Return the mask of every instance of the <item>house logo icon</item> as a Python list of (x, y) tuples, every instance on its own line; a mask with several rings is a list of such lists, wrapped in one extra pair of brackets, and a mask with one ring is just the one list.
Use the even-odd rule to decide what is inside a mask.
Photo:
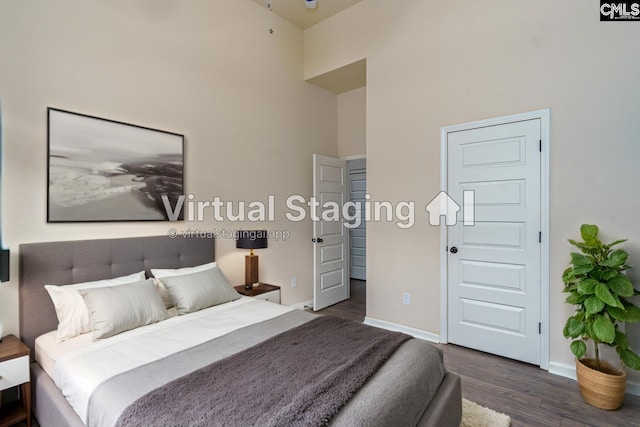
[[(430, 225), (435, 226), (441, 225), (441, 217), (444, 217), (446, 226), (453, 226), (457, 224), (457, 215), (461, 208), (459, 204), (444, 191), (440, 191), (424, 209), (428, 212)], [(475, 224), (475, 191), (465, 190), (463, 193), (463, 225), (470, 226)]]

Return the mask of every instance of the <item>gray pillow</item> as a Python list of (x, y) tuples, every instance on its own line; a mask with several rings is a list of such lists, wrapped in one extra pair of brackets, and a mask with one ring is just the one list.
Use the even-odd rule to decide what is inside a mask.
[(131, 284), (109, 287), (79, 290), (87, 306), (92, 327), (92, 340), (109, 337), (125, 331), (164, 320), (168, 317), (168, 313), (152, 279), (148, 279), (143, 281), (135, 282)]
[(185, 275), (166, 277), (160, 279), (168, 290), (171, 299), (176, 307), (178, 315), (190, 313), (206, 308), (239, 299), (239, 295), (218, 267), (213, 268), (203, 271)]

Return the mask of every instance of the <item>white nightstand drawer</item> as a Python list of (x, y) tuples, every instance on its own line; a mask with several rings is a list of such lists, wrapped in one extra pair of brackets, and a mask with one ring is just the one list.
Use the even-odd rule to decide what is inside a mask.
[(280, 304), (280, 290), (276, 290), (274, 291), (268, 292), (257, 295), (253, 298), (257, 299), (264, 300)]
[(0, 362), (0, 391), (19, 385), (26, 383), (30, 381), (29, 372), (29, 356), (23, 356), (21, 357)]

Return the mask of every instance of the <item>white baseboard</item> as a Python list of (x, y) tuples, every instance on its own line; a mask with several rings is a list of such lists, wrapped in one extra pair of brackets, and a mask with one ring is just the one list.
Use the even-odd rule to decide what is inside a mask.
[(549, 366), (549, 373), (560, 376), (572, 379), (572, 380), (576, 380), (576, 376), (575, 365), (571, 365), (559, 362), (550, 361)]
[(381, 320), (369, 317), (365, 317), (364, 324), (398, 332), (402, 332), (417, 338), (432, 342), (439, 343), (440, 341), (440, 336), (436, 334), (418, 329), (395, 323)]
[(640, 396), (640, 384), (636, 381), (631, 381), (627, 379), (626, 389), (626, 393), (636, 396)]
[(313, 307), (313, 300), (309, 300), (307, 301), (295, 304), (289, 306), (299, 310), (305, 310), (305, 308), (309, 307)]
[[(553, 374), (576, 380), (576, 374), (575, 365), (572, 365), (559, 362), (550, 362), (549, 367), (549, 372)], [(626, 393), (636, 396), (640, 396), (640, 382), (627, 378)]]

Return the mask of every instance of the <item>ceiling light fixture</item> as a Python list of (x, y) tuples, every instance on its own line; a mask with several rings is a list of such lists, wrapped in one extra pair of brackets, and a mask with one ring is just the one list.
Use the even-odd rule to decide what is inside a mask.
[(305, 6), (310, 9), (315, 9), (317, 6), (317, 1), (315, 0), (305, 0)]

